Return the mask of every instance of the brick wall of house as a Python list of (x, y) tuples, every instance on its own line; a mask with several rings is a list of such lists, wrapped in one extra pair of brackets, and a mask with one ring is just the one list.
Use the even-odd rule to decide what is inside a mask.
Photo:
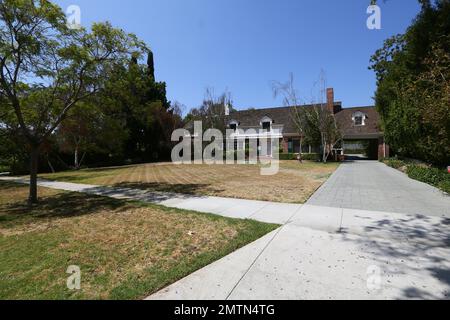
[(383, 137), (380, 137), (378, 143), (378, 159), (382, 159), (386, 157), (387, 159), (389, 156), (389, 147), (385, 142)]
[(282, 141), (281, 146), (282, 144), (283, 153), (288, 153), (289, 151), (289, 145), (288, 138), (283, 138)]
[(334, 106), (334, 89), (332, 88), (328, 88), (327, 91), (327, 108), (330, 112), (334, 114), (335, 113)]

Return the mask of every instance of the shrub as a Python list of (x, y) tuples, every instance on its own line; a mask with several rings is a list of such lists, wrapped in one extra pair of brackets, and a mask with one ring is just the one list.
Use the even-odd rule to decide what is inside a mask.
[[(311, 161), (319, 161), (320, 159), (320, 154), (314, 153), (310, 153), (312, 154), (302, 154), (302, 160)], [(294, 153), (282, 153), (279, 155), (279, 159), (282, 160), (297, 160), (298, 154)]]
[(410, 165), (407, 169), (407, 173), (410, 178), (432, 185), (441, 189), (444, 191), (449, 192), (450, 188), (450, 174), (444, 170), (432, 167), (426, 167), (414, 165)]
[(388, 158), (383, 161), (385, 164), (395, 169), (398, 169), (404, 166), (406, 166), (406, 162), (403, 161), (396, 158)]
[(311, 153), (309, 154), (302, 154), (302, 160), (316, 161), (320, 160), (320, 154), (316, 153)]
[(421, 163), (413, 159), (400, 160), (397, 158), (387, 158), (382, 160), (385, 164), (393, 168), (398, 169), (406, 167), (406, 170), (400, 170), (407, 174), (410, 178), (416, 180), (429, 184), (438, 188), (445, 192), (450, 193), (450, 174), (445, 170), (439, 168), (423, 165), (425, 164), (419, 165)]
[(413, 165), (410, 165), (406, 171), (406, 172), (411, 179), (413, 179), (428, 183), (434, 186), (438, 186), (442, 182), (446, 180), (448, 173), (442, 170), (435, 168), (425, 167)]
[(297, 155), (293, 153), (280, 153), (279, 156), (279, 160), (295, 160), (297, 159)]
[(450, 194), (450, 179), (446, 179), (448, 180), (445, 180), (439, 183), (438, 187), (445, 192), (449, 194)]

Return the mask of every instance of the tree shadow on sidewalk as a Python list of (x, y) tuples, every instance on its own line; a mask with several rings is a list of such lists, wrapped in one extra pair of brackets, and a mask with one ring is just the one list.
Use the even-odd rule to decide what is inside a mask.
[[(450, 299), (450, 219), (420, 215), (393, 215), (392, 220), (385, 217), (378, 218), (373, 214), (372, 219), (368, 220), (363, 232), (357, 238), (351, 237), (344, 229), (342, 233), (343, 240), (355, 242), (367, 251), (370, 259), (374, 259), (386, 274), (392, 275), (394, 279), (403, 279), (395, 285), (400, 291), (398, 299)], [(418, 273), (422, 279), (414, 278)], [(394, 286), (389, 283), (384, 283), (385, 286)], [(427, 280), (426, 285), (420, 280)], [(370, 253), (366, 249), (370, 247)], [(428, 286), (432, 283), (433, 287)]]

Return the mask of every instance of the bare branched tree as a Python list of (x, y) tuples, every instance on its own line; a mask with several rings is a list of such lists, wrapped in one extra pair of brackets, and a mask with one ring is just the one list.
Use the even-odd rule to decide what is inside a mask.
[(207, 88), (205, 91), (205, 96), (201, 106), (197, 108), (192, 109), (187, 117), (193, 120), (198, 120), (202, 121), (204, 128), (213, 128), (218, 129), (224, 132), (226, 128), (226, 122), (227, 110), (232, 111), (233, 109), (231, 95), (231, 93), (227, 91), (218, 96), (215, 93), (213, 88)]
[(333, 112), (329, 110), (326, 101), (326, 95), (327, 89), (325, 75), (323, 69), (320, 74), (318, 82), (314, 85), (318, 88), (318, 99), (312, 98), (311, 106), (306, 113), (306, 120), (307, 126), (312, 132), (316, 131), (318, 137), (320, 137), (320, 143), (322, 150), (322, 161), (326, 163), (335, 146), (342, 140), (342, 135)]
[(274, 98), (281, 96), (283, 97), (283, 105), (290, 108), (291, 117), (295, 125), (297, 131), (300, 137), (300, 149), (299, 160), (302, 161), (301, 155), (302, 153), (303, 142), (305, 137), (306, 125), (306, 119), (305, 108), (301, 106), (301, 100), (297, 91), (294, 85), (294, 77), (293, 73), (290, 73), (288, 81), (286, 83), (282, 83), (277, 81), (272, 81), (272, 87)]
[(335, 118), (333, 112), (328, 109), (326, 101), (326, 86), (325, 75), (322, 70), (319, 79), (314, 85), (315, 90), (318, 86), (318, 94), (314, 94), (314, 89), (311, 95), (311, 104), (308, 106), (302, 104), (297, 91), (294, 86), (294, 77), (291, 73), (289, 79), (286, 83), (272, 82), (273, 93), (275, 97), (282, 95), (284, 105), (290, 107), (291, 113), (291, 118), (295, 125), (300, 138), (300, 157), (303, 144), (305, 140), (312, 144), (320, 145), (322, 149), (322, 161), (326, 162), (335, 147), (342, 139), (342, 135)]

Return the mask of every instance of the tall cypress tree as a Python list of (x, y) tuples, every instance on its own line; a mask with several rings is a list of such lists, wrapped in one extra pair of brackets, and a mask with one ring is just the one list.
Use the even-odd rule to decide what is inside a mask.
[(155, 81), (155, 76), (154, 59), (153, 52), (150, 50), (149, 49), (147, 60), (147, 68), (149, 76)]

